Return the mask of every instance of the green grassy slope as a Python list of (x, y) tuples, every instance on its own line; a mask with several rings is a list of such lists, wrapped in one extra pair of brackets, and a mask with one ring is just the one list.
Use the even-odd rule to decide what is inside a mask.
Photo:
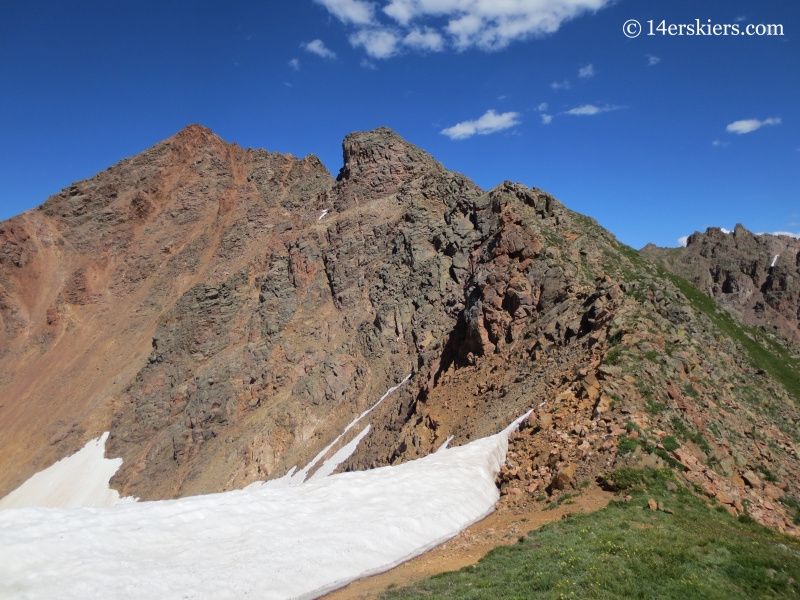
[[(410, 587), (385, 593), (385, 600), (417, 598), (504, 599), (618, 598), (665, 599), (711, 599), (800, 598), (800, 542), (758, 525), (745, 515), (737, 519), (720, 506), (711, 505), (681, 486), (672, 484), (672, 472), (652, 470), (636, 471), (628, 469), (616, 475), (618, 487), (629, 487), (630, 502), (616, 501), (596, 513), (573, 516), (533, 532), (513, 546), (496, 548), (476, 565), (451, 573), (441, 574)], [(650, 498), (662, 503), (675, 514), (647, 509)]]

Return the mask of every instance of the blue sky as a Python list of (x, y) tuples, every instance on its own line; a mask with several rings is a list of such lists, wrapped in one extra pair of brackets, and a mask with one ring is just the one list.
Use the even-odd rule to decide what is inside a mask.
[[(296, 0), (228, 1), (48, 2), (32, 0), (0, 4), (0, 220), (34, 207), (70, 183), (89, 176), (172, 135), (189, 123), (202, 123), (230, 142), (303, 156), (316, 153), (335, 176), (341, 166), (341, 140), (349, 132), (387, 126), (487, 189), (507, 179), (548, 190), (574, 210), (590, 215), (630, 245), (677, 245), (677, 238), (712, 225), (731, 229), (738, 221), (755, 232), (800, 231), (800, 4), (795, 0), (617, 0)], [(784, 36), (647, 35), (649, 23), (694, 24), (698, 18), (704, 24), (783, 24)], [(625, 37), (622, 24), (636, 18), (646, 29), (638, 38)]]

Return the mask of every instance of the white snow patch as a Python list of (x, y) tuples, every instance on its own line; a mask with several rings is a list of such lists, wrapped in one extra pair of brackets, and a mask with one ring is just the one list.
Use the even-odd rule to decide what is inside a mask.
[(354, 439), (340, 449), (324, 462), (316, 472), (309, 478), (309, 482), (319, 480), (332, 474), (338, 466), (350, 457), (355, 451), (359, 443), (370, 431), (370, 424), (368, 424)]
[(336, 438), (327, 446), (309, 463), (298, 473), (290, 475), (288, 474), (281, 478), (294, 484), (299, 484), (304, 482), (309, 472), (341, 439), (346, 433), (362, 419), (383, 402), (386, 398), (403, 385), (410, 379), (411, 374), (408, 374), (402, 381), (395, 386), (390, 388), (377, 402), (368, 409), (363, 412), (350, 423), (337, 438)]
[(321, 213), (319, 217), (318, 216), (318, 221), (322, 220), (328, 213), (329, 212), (328, 209), (324, 209)]
[(19, 508), (0, 512), (0, 598), (84, 599), (90, 597), (137, 599), (240, 598), (246, 595), (263, 599), (314, 598), (364, 576), (387, 570), (442, 543), (491, 512), (499, 496), (494, 480), (505, 460), (509, 435), (530, 412), (500, 433), (397, 466), (333, 475), (299, 485), (269, 486), (167, 501), (130, 503), (104, 508)]
[(105, 444), (109, 434), (107, 431), (99, 438), (90, 441), (78, 452), (55, 463), (48, 468), (34, 475), (18, 488), (0, 500), (0, 510), (25, 507), (108, 507), (123, 503), (136, 502), (135, 498), (120, 498), (119, 493), (109, 487), (109, 481), (123, 463), (121, 458), (105, 459)]
[(437, 453), (442, 451), (447, 450), (450, 443), (454, 438), (455, 437), (451, 435), (442, 443), (436, 451)]
[(775, 266), (780, 255), (775, 255), (770, 266), (771, 268)]

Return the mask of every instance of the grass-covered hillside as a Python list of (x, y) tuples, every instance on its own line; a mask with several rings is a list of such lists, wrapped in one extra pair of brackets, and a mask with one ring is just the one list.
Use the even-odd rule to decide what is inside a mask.
[[(629, 598), (652, 599), (710, 599), (797, 598), (800, 594), (800, 541), (759, 525), (746, 514), (734, 517), (721, 505), (699, 496), (675, 478), (671, 470), (623, 469), (612, 475), (621, 497), (606, 508), (591, 514), (574, 515), (531, 532), (513, 546), (496, 548), (476, 565), (430, 578), (411, 587), (387, 592), (385, 600), (419, 598), (500, 599)], [(650, 500), (655, 500), (656, 510), (651, 509)]]

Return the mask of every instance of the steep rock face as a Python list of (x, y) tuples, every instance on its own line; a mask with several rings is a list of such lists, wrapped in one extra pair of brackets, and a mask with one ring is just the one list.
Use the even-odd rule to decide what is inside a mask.
[(779, 333), (793, 342), (800, 342), (800, 240), (791, 237), (766, 234), (755, 235), (738, 224), (732, 233), (724, 233), (720, 228), (708, 228), (705, 233), (696, 232), (688, 238), (686, 247), (671, 249), (648, 245), (642, 251), (645, 256), (660, 263), (669, 270), (688, 279), (697, 287), (748, 324), (764, 326)]
[[(150, 361), (119, 401), (109, 444), (110, 451), (127, 459), (114, 483), (128, 492), (145, 497), (164, 497), (242, 486), (256, 479), (283, 475), (291, 466), (305, 462), (330, 441), (347, 422), (381, 396), (386, 389), (416, 369), (421, 353), (453, 327), (457, 319), (446, 303), (452, 259), (435, 248), (436, 231), (449, 204), (480, 196), (481, 191), (464, 177), (444, 170), (437, 162), (387, 129), (349, 136), (344, 143), (346, 163), (337, 183), (323, 195), (318, 220), (307, 226), (273, 232), (268, 250), (220, 286), (192, 288), (159, 322)], [(408, 410), (415, 393), (409, 386), (398, 393), (401, 415)]]
[[(115, 398), (147, 362), (158, 317), (197, 284), (216, 286), (251, 262), (273, 230), (315, 222), (321, 197), (335, 182), (315, 156), (300, 160), (282, 154), (246, 150), (227, 144), (205, 128), (192, 125), (173, 137), (87, 180), (77, 182), (47, 200), (42, 206), (0, 224), (0, 494), (5, 493), (36, 471), (74, 450), (109, 427)], [(290, 211), (284, 205), (300, 202), (303, 209)]]
[[(791, 519), (774, 500), (782, 494), (800, 497), (796, 398), (767, 371), (755, 367), (746, 347), (726, 335), (704, 306), (590, 219), (572, 212), (547, 193), (506, 181), (487, 193), (385, 128), (348, 136), (344, 142), (345, 165), (335, 181), (314, 157), (300, 159), (230, 146), (203, 128), (192, 127), (156, 147), (52, 198), (42, 207), (3, 224), (2, 313), (5, 339), (2, 388), (0, 465), (6, 488), (110, 426), (109, 455), (125, 459), (112, 484), (123, 494), (155, 499), (239, 488), (304, 465), (391, 386), (412, 377), (368, 416), (371, 431), (342, 469), (363, 469), (410, 460), (431, 453), (449, 438), (456, 445), (497, 431), (532, 407), (536, 411), (512, 442), (509, 464), (498, 481), (506, 502), (559, 495), (618, 466), (641, 463), (682, 469), (686, 481), (738, 512), (746, 501), (760, 503), (759, 520), (791, 531)], [(754, 479), (756, 470), (771, 480), (768, 486)], [(348, 443), (367, 421), (339, 442)], [(669, 434), (679, 445), (661, 443)]]

